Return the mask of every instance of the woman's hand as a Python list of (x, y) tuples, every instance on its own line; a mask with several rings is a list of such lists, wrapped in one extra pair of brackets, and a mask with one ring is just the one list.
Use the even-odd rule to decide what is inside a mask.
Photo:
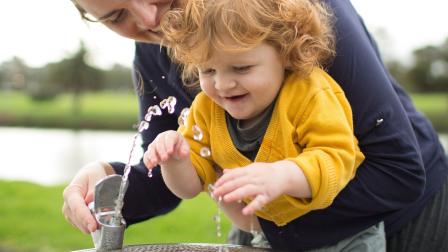
[(69, 185), (65, 188), (63, 193), (64, 203), (62, 208), (62, 212), (66, 220), (83, 232), (87, 234), (97, 230), (97, 224), (95, 219), (89, 210), (88, 205), (93, 199), (93, 192), (97, 182), (108, 175), (115, 174), (112, 168), (109, 164), (100, 162), (94, 162), (85, 166), (78, 172)]

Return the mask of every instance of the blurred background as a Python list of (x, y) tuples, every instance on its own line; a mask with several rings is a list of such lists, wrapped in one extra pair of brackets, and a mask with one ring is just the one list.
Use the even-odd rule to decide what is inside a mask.
[[(66, 251), (93, 247), (90, 237), (82, 234), (65, 221), (61, 213), (63, 188), (83, 165), (94, 160), (115, 161), (127, 161), (137, 121), (137, 102), (132, 85), (130, 69), (133, 57), (134, 43), (117, 35), (106, 29), (100, 24), (85, 24), (70, 1), (46, 0), (15, 0), (1, 2), (0, 91), (0, 161), (0, 251)], [(397, 0), (393, 1), (380, 0), (374, 1), (352, 0), (353, 4), (360, 14), (379, 45), (383, 58), (391, 72), (411, 95), (416, 105), (422, 113), (426, 114), (438, 131), (446, 149), (448, 141), (448, 20), (448, 2), (440, 0), (414, 1)], [(126, 244), (171, 242), (224, 242), (224, 237), (216, 237), (215, 224), (212, 219), (217, 210), (213, 203), (204, 196), (192, 201), (185, 202), (172, 214), (130, 227), (126, 233)], [(223, 219), (223, 234), (228, 230), (228, 221)], [(199, 220), (196, 213), (205, 209), (206, 213)], [(142, 152), (136, 152), (132, 161), (137, 162)], [(191, 220), (198, 224), (193, 226)]]

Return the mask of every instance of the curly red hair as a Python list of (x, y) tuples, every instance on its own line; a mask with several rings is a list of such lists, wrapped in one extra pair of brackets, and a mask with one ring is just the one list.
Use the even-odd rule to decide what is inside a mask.
[[(167, 45), (173, 58), (183, 66), (183, 78), (186, 82), (193, 80), (197, 77), (196, 66), (206, 61), (211, 57), (214, 50), (234, 51), (243, 51), (252, 49), (261, 43), (265, 42), (275, 47), (284, 61), (288, 63), (290, 70), (302, 76), (307, 76), (314, 67), (323, 67), (334, 55), (334, 37), (332, 29), (332, 16), (327, 7), (317, 0), (188, 0), (183, 7), (169, 11), (162, 20), (161, 27), (164, 34), (163, 44)], [(228, 43), (228, 38), (232, 39), (235, 43)]]

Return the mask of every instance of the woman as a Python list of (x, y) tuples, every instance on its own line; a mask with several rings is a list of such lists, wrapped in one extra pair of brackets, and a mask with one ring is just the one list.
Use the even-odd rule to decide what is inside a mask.
[[(389, 251), (442, 251), (448, 249), (447, 232), (448, 228), (447, 203), (441, 199), (447, 198), (447, 184), (448, 162), (434, 130), (428, 121), (416, 111), (410, 99), (394, 79), (389, 75), (380, 58), (376, 45), (366, 30), (362, 21), (348, 0), (330, 0), (325, 1), (332, 9), (336, 18), (335, 26), (337, 43), (335, 59), (327, 71), (341, 85), (352, 107), (355, 133), (366, 159), (359, 168), (355, 177), (327, 209), (315, 211), (299, 219), (304, 231), (300, 237), (289, 237), (304, 243), (304, 248), (322, 247), (348, 236), (349, 230), (361, 230), (383, 220), (388, 238), (387, 242)], [(156, 44), (137, 43), (134, 66), (137, 71), (136, 81), (144, 85), (143, 93), (139, 97), (142, 117), (148, 107), (171, 95), (179, 99), (176, 114), (168, 114), (153, 119), (148, 130), (143, 133), (143, 149), (162, 131), (177, 128), (177, 118), (181, 108), (189, 106), (195, 94), (184, 88), (180, 81), (176, 66), (170, 62), (165, 50)], [(114, 0), (78, 0), (77, 4), (109, 28), (126, 37), (143, 42), (159, 43), (163, 36), (158, 27), (163, 14), (171, 8), (181, 6), (181, 1), (155, 0), (151, 1), (133, 0), (122, 1)], [(159, 170), (155, 169), (152, 178), (148, 178), (145, 166), (139, 163), (131, 172), (128, 193), (125, 199), (124, 215), (129, 225), (171, 211), (180, 201), (164, 186)], [(124, 163), (93, 163), (85, 167), (78, 173), (64, 192), (65, 203), (63, 209), (64, 214), (70, 222), (86, 233), (96, 229), (96, 224), (85, 204), (91, 200), (91, 191), (96, 181), (108, 174), (123, 172)], [(322, 226), (326, 231), (326, 236), (321, 236)]]

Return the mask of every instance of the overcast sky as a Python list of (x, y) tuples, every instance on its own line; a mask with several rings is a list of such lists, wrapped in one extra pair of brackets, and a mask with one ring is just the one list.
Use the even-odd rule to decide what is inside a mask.
[[(34, 67), (42, 66), (49, 62), (57, 61), (76, 50), (81, 39), (85, 41), (92, 54), (92, 60), (97, 66), (108, 67), (114, 63), (118, 63), (130, 66), (133, 55), (133, 42), (127, 39), (122, 38), (98, 24), (87, 25), (81, 21), (77, 12), (69, 0), (1, 0), (0, 7), (2, 11), (0, 18), (1, 33), (0, 38), (0, 63), (14, 56), (24, 59), (27, 64)], [(408, 0), (351, 0), (355, 7), (360, 13), (370, 30), (378, 37), (382, 34), (388, 34), (380, 39), (384, 52), (396, 58), (407, 59), (413, 49), (430, 44), (437, 45), (442, 43), (448, 36), (448, 0), (428, 0), (424, 1)]]

